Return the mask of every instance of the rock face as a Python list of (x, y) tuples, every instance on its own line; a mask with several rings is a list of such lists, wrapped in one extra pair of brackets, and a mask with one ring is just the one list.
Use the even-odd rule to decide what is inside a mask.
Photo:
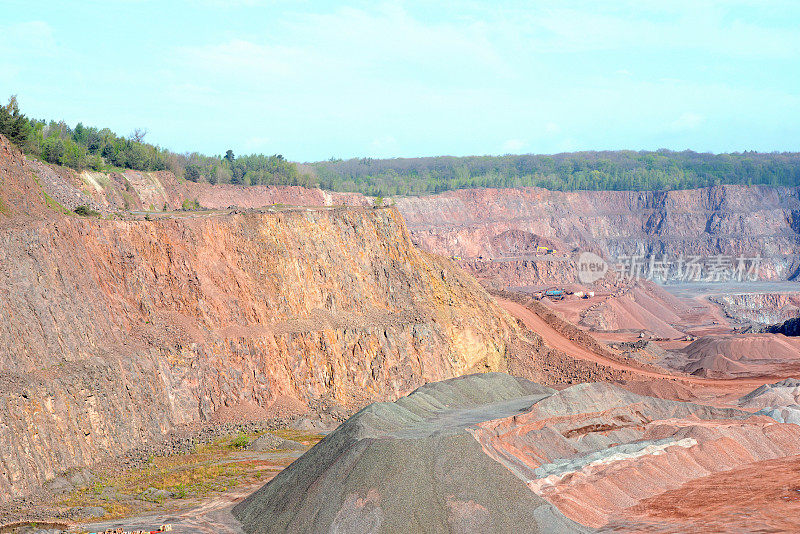
[(236, 506), (233, 511), (248, 533), (337, 532), (387, 533), (394, 532), (572, 532), (580, 530), (579, 526), (565, 519), (503, 466), (487, 457), (467, 429), (488, 419), (519, 414), (554, 391), (531, 382), (501, 374), (484, 374), (458, 378), (424, 386), (394, 403), (372, 404), (355, 415), (261, 489)]
[(246, 208), (258, 208), (278, 204), (285, 204), (297, 206), (371, 206), (374, 199), (355, 193), (326, 192), (320, 189), (295, 186), (238, 186), (229, 184), (209, 185), (178, 179), (169, 171), (148, 172), (129, 170), (109, 172), (84, 171), (80, 173), (68, 168), (51, 165), (36, 161), (27, 161), (27, 167), (38, 179), (44, 189), (51, 197), (70, 210), (82, 204), (102, 213), (111, 213), (121, 210), (163, 211), (180, 209), (184, 201), (197, 201), (203, 208), (224, 209), (231, 207)]
[(757, 323), (768, 324), (780, 322), (797, 317), (800, 313), (800, 294), (796, 293), (741, 293), (737, 294), (715, 295), (709, 297), (710, 301), (720, 305), (726, 316), (740, 323)]
[[(613, 259), (639, 254), (675, 257), (729, 255), (763, 258), (759, 277), (766, 280), (793, 279), (800, 264), (800, 195), (797, 188), (774, 188), (763, 186), (718, 186), (694, 190), (637, 192), (623, 191), (591, 191), (559, 192), (535, 188), (458, 190), (430, 196), (397, 198), (397, 206), (411, 230), (414, 242), (430, 252), (463, 258), (463, 266), (479, 277), (492, 279), (506, 287), (575, 282), (576, 273), (572, 250), (591, 251)], [(184, 200), (196, 200), (204, 207), (219, 209), (231, 207), (257, 208), (275, 204), (287, 204), (303, 206), (371, 206), (372, 199), (356, 193), (331, 192), (296, 186), (262, 186), (208, 185), (179, 180), (169, 172), (77, 172), (59, 167), (36, 163), (31, 165), (46, 191), (69, 209), (82, 202), (104, 213), (122, 209), (147, 210), (178, 209)], [(537, 257), (540, 245), (557, 251), (548, 258)]]
[(48, 208), (21, 155), (10, 148), (0, 162), (0, 196), (10, 208), (11, 217), (0, 215), (0, 449), (0, 498), (23, 494), (68, 468), (86, 466), (103, 457), (158, 439), (178, 424), (213, 419), (216, 412), (242, 404), (269, 412), (273, 405), (325, 402), (355, 408), (375, 399), (393, 399), (427, 382), (472, 372), (506, 369), (509, 345), (518, 328), (475, 281), (451, 264), (412, 247), (401, 216), (393, 209), (342, 208), (135, 221), (113, 221), (65, 216)]
[[(717, 186), (705, 189), (655, 192), (598, 191), (558, 192), (535, 188), (468, 190), (453, 191), (431, 196), (397, 199), (397, 206), (405, 218), (416, 243), (427, 250), (463, 258), (500, 257), (526, 249), (527, 244), (545, 240), (554, 243), (558, 251), (569, 253), (573, 248), (599, 253), (611, 259), (635, 254), (680, 256), (699, 255), (708, 257), (720, 254), (764, 257), (761, 272), (762, 279), (786, 279), (794, 277), (798, 268), (798, 239), (800, 204), (797, 188), (772, 188), (760, 186)], [(512, 262), (506, 275), (506, 285), (530, 285), (530, 269), (521, 269)], [(518, 280), (515, 271), (525, 274)]]
[(778, 324), (770, 325), (764, 328), (765, 332), (780, 334), (787, 336), (795, 337), (800, 336), (800, 318), (795, 317)]

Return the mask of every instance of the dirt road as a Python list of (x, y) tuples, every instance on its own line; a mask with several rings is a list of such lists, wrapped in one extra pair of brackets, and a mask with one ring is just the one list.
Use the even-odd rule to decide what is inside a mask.
[(595, 353), (564, 336), (548, 324), (537, 314), (521, 304), (508, 300), (497, 298), (499, 305), (515, 317), (523, 321), (526, 327), (542, 336), (546, 344), (552, 348), (560, 350), (572, 357), (590, 361), (606, 366), (635, 373), (643, 377), (659, 379), (675, 380), (691, 384), (726, 388), (731, 387), (737, 388), (746, 386), (754, 388), (767, 383), (771, 383), (786, 377), (764, 376), (766, 377), (726, 379), (714, 379), (690, 376), (679, 376), (642, 369)]

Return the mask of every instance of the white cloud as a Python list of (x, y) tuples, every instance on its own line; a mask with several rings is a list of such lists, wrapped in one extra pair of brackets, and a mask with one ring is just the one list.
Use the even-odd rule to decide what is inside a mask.
[(598, 3), (568, 2), (553, 8), (532, 9), (517, 13), (514, 19), (505, 23), (509, 32), (516, 27), (529, 49), (542, 53), (564, 53), (595, 52), (603, 50), (658, 51), (693, 51), (713, 53), (721, 57), (765, 58), (793, 58), (800, 47), (800, 34), (795, 29), (761, 25), (754, 21), (732, 18), (730, 6), (721, 2), (681, 2), (666, 9), (659, 8), (653, 3), (635, 1), (627, 8), (619, 5)]
[(561, 129), (559, 125), (553, 122), (549, 122), (545, 124), (545, 133), (550, 134), (552, 134), (557, 133), (561, 131)]
[(472, 23), (467, 25), (448, 23), (431, 24), (414, 18), (398, 6), (389, 4), (370, 11), (344, 7), (330, 14), (307, 14), (288, 18), (282, 29), (293, 38), (289, 42), (266, 38), (233, 39), (226, 42), (197, 47), (186, 47), (179, 49), (176, 62), (199, 70), (231, 75), (239, 79), (296, 82), (324, 83), (328, 74), (340, 79), (379, 79), (405, 78), (410, 80), (425, 75), (434, 77), (441, 84), (474, 83), (484, 77), (511, 71), (490, 41), (482, 24)]
[[(570, 150), (575, 148), (665, 146), (673, 141), (696, 147), (711, 125), (717, 126), (737, 108), (737, 119), (759, 124), (776, 115), (774, 110), (797, 102), (795, 87), (786, 84), (787, 69), (800, 45), (800, 34), (767, 19), (733, 17), (722, 2), (622, 0), (618, 4), (587, 2), (482, 2), (443, 0), (447, 7), (427, 8), (418, 2), (370, 3), (361, 1), (355, 8), (304, 5), (260, 10), (276, 15), (256, 31), (212, 32), (204, 44), (174, 48), (163, 66), (172, 105), (186, 115), (203, 108), (205, 120), (237, 125), (224, 132), (225, 144), (259, 151), (253, 140), (267, 135), (285, 153), (306, 159), (318, 154), (391, 156), (427, 153), (468, 153)], [(772, 60), (773, 75), (763, 84), (751, 75), (763, 63), (753, 58)], [(237, 0), (240, 6), (259, 0)], [(207, 4), (217, 0), (195, 0)]]

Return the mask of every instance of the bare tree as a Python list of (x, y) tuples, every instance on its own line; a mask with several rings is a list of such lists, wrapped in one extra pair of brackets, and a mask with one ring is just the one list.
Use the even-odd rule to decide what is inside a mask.
[(145, 129), (136, 128), (130, 135), (130, 137), (133, 141), (138, 142), (142, 142), (148, 131), (149, 130)]

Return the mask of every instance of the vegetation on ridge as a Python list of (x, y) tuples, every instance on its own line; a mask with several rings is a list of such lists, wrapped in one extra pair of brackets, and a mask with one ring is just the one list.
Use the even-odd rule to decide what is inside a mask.
[(80, 171), (87, 168), (102, 170), (112, 167), (148, 171), (169, 170), (179, 177), (196, 182), (225, 183), (248, 185), (314, 185), (309, 176), (300, 174), (295, 163), (288, 161), (280, 154), (268, 156), (259, 153), (236, 158), (230, 149), (224, 156), (207, 156), (196, 153), (179, 154), (145, 142), (146, 130), (136, 130), (128, 137), (119, 136), (107, 128), (86, 127), (80, 122), (73, 129), (63, 121), (50, 121), (30, 119), (20, 111), (16, 97), (12, 96), (6, 106), (0, 106), (0, 133), (7, 137), (27, 154), (51, 163), (67, 166)]

